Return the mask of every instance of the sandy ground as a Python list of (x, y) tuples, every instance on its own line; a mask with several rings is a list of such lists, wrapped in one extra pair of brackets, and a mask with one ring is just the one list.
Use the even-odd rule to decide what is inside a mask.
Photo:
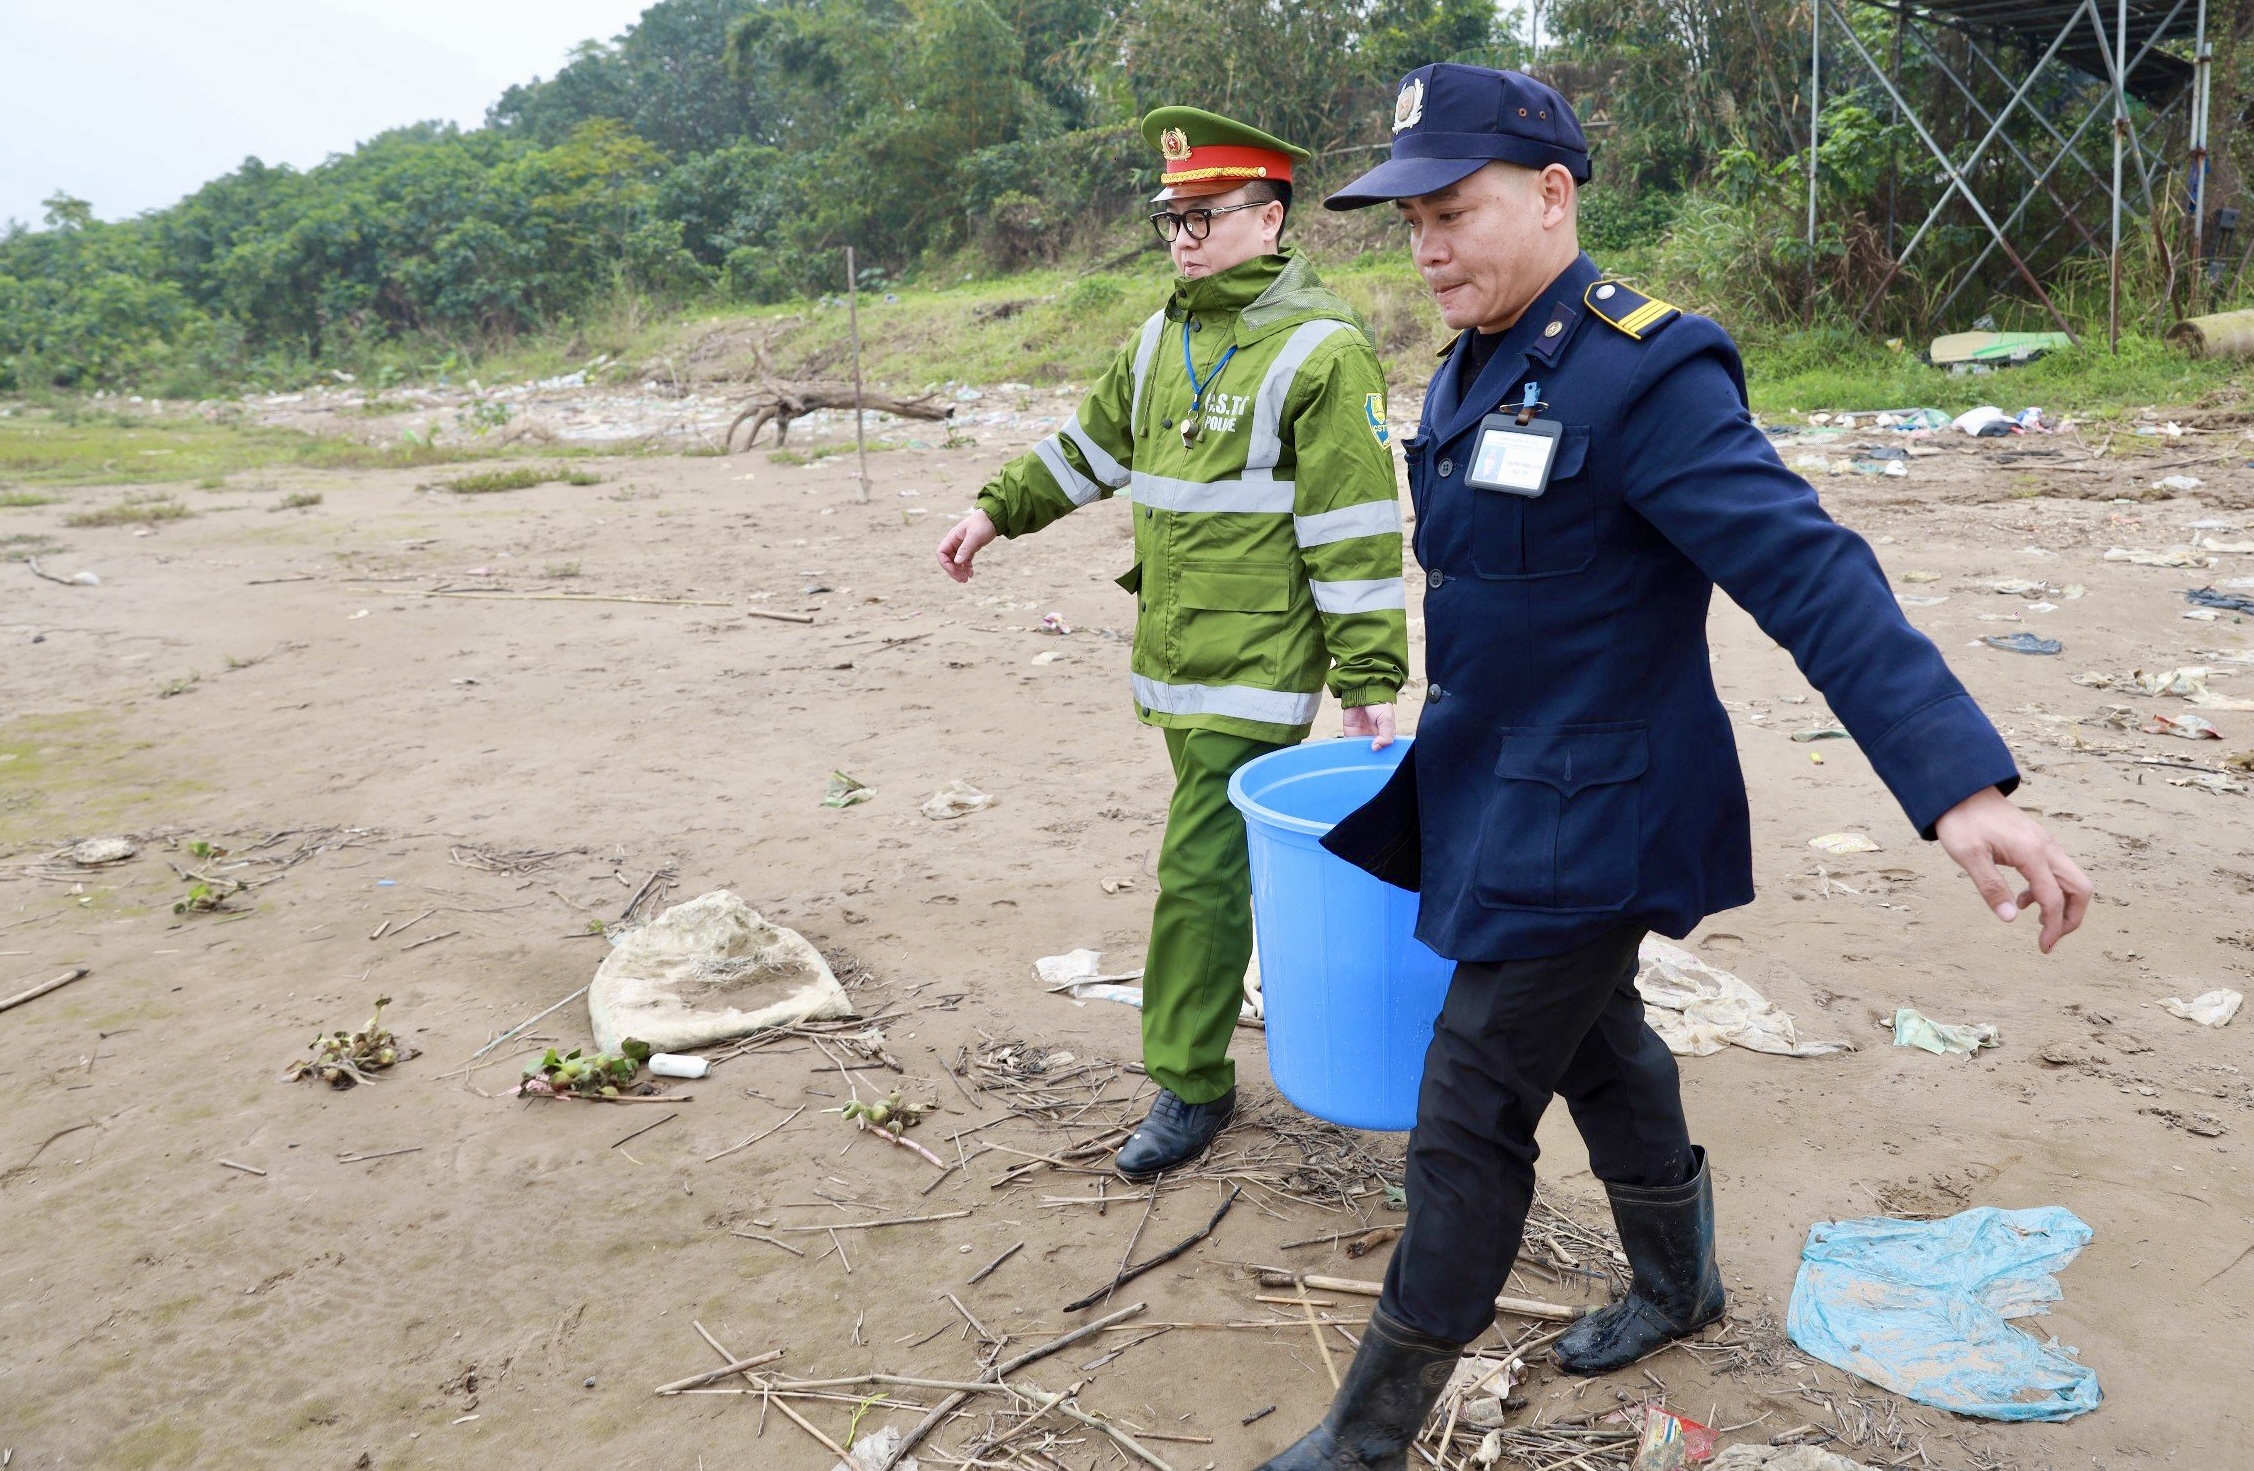
[[(795, 1373), (971, 1374), (977, 1351), (946, 1291), (1014, 1352), (1086, 1319), (1061, 1305), (1111, 1276), (1144, 1211), (1116, 1181), (1094, 1210), (1095, 1174), (1004, 1173), (1088, 1136), (968, 1100), (944, 1067), (986, 1039), (1025, 1038), (1084, 1060), (1136, 1056), (1134, 1013), (1041, 994), (1030, 962), (1077, 945), (1138, 961), (1168, 783), (1161, 744), (1127, 709), (1126, 518), (1105, 506), (991, 554), (968, 590), (930, 567), (931, 542), (1028, 426), (995, 426), (970, 447), (878, 455), (872, 500), (857, 503), (848, 457), (796, 468), (753, 456), (597, 461), (604, 482), (465, 498), (417, 490), (410, 473), (282, 476), (322, 505), (270, 515), (265, 494), (197, 495), (203, 515), (155, 530), (60, 531), (58, 508), (5, 512), (8, 530), (60, 535), (50, 571), (97, 570), (98, 589), (0, 574), (0, 995), (83, 964), (91, 975), (0, 1018), (0, 1439), (14, 1467), (604, 1465), (826, 1468), (836, 1459), (745, 1396), (653, 1399), (653, 1386), (718, 1364), (692, 1320), (740, 1354), (785, 1346)], [(1834, 511), (1878, 542), (1912, 607), (2022, 753), (2024, 793), (2097, 879), (2086, 930), (2045, 961), (2028, 924), (2000, 928), (1937, 849), (1916, 840), (1852, 745), (1788, 740), (1826, 715), (1786, 655), (1725, 604), (1712, 633), (1753, 794), (1760, 901), (1702, 925), (1691, 944), (1854, 1053), (1798, 1062), (1735, 1051), (1683, 1063), (1693, 1127), (1715, 1159), (1735, 1350), (1674, 1351), (1594, 1385), (1539, 1372), (1523, 1393), (1551, 1419), (1654, 1393), (1741, 1440), (1843, 1422), (1870, 1462), (2044, 1468), (2235, 1464), (2254, 1273), (2246, 1029), (2202, 1030), (2156, 1003), (2247, 979), (2254, 942), (2254, 807), (2219, 755), (2254, 743), (2254, 712), (2204, 711), (2232, 740), (2194, 744), (2077, 721), (2191, 707), (2070, 679), (2205, 664), (2218, 694), (2254, 696), (2244, 620), (2187, 621), (2184, 587), (2254, 573), (2254, 556), (2196, 572), (2104, 561), (2106, 549), (2245, 539), (2250, 475), (2236, 431), (2154, 442), (2131, 467), (2073, 468), (2074, 444), (1953, 445), (1900, 478), (1824, 477)], [(461, 1072), (481, 1044), (586, 982), (602, 944), (585, 933), (667, 868), (675, 900), (725, 885), (826, 949), (906, 1072), (853, 1075), (943, 1106), (918, 1137), (1005, 1146), (947, 1175), (844, 1124), (839, 1070), (807, 1046), (747, 1053), (658, 1108), (503, 1100), (521, 1053)], [(2044, 1321), (2102, 1375), (2106, 1406), (2065, 1426), (1996, 1427), (1921, 1409), (1781, 1350), (1776, 1328), (1811, 1221), (1974, 1206), (2067, 1205), (2096, 1229)], [(1024, 1376), (1149, 1431), (1173, 1467), (1250, 1467), (1318, 1416), (1330, 1385), (1298, 1311), (1261, 1305), (1244, 1262), (1374, 1278), (1383, 1258), (1280, 1246), (1356, 1220), (1253, 1187), (1208, 1244), (1124, 1290), (1152, 1323), (1278, 1320), (1273, 1330), (1175, 1329), (1094, 1368), (1095, 1347), (1060, 1354)], [(348, 1093), (278, 1080), (315, 1029), (359, 1025), (377, 994), (423, 1055)], [(1897, 1006), (2001, 1026), (2005, 1046), (1969, 1062), (1889, 1047), (1883, 1024)], [(219, 842), (263, 884), (226, 913), (175, 916), (192, 840)], [(1223, 1187), (1207, 1177), (1167, 1189), (1140, 1230), (1139, 1257), (1204, 1223)], [(1546, 1130), (1544, 1176), (1563, 1203), (1602, 1219), (1562, 1109)], [(868, 1232), (787, 1234), (804, 1258), (736, 1232), (958, 1210), (970, 1215)], [(71, 838), (138, 833), (137, 859), (83, 874), (48, 855)], [(425, 596), (467, 585), (712, 602), (709, 606)], [(2088, 498), (2141, 487), (2187, 458), (2210, 483), (2192, 496), (2133, 504)], [(916, 804), (954, 778), (996, 795), (991, 809), (939, 824)], [(2087, 588), (2047, 613), (1985, 588), (2008, 578)], [(2064, 639), (2063, 657), (2027, 657), (1967, 644), (2023, 628)], [(876, 799), (841, 812), (818, 805), (833, 767), (870, 784)], [(1570, 1302), (1601, 1295), (1528, 1269), (1511, 1290)], [(1239, 1033), (1247, 1094), (1272, 1103), (1258, 1034)], [(1861, 829), (1882, 852), (1831, 860), (1809, 838)], [(567, 1006), (534, 1035), (583, 1043), (585, 1014)], [(842, 1440), (853, 1406), (808, 1402), (809, 1419)], [(1118, 1463), (1087, 1442), (1053, 1450), (1064, 1466)], [(964, 1280), (1017, 1240), (1029, 1245), (974, 1288)], [(744, 616), (749, 610), (813, 612), (809, 627)], [(973, 1427), (936, 1435), (939, 1465)]]

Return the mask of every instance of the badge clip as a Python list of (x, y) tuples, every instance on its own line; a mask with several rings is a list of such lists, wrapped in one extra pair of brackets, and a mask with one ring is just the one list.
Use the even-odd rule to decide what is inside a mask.
[(1523, 401), (1517, 413), (1515, 421), (1517, 426), (1523, 428), (1529, 425), (1538, 411), (1547, 408), (1548, 404), (1538, 401), (1539, 384), (1531, 380), (1525, 384)]

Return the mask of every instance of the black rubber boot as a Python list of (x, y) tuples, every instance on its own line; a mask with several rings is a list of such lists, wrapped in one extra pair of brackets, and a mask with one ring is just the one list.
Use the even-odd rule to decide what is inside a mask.
[(1233, 1088), (1217, 1100), (1201, 1104), (1189, 1104), (1170, 1091), (1162, 1090), (1145, 1120), (1121, 1147), (1115, 1161), (1118, 1172), (1130, 1180), (1145, 1180), (1198, 1157), (1211, 1143), (1232, 1118), (1237, 1094)]
[(1462, 1348), (1412, 1332), (1374, 1310), (1351, 1367), (1323, 1421), (1300, 1440), (1263, 1464), (1259, 1471), (1405, 1471), (1408, 1450), (1452, 1376)]
[(1715, 1231), (1711, 1179), (1704, 1149), (1694, 1147), (1695, 1174), (1681, 1185), (1656, 1189), (1607, 1185), (1613, 1213), (1634, 1278), (1628, 1297), (1576, 1323), (1558, 1342), (1555, 1352), (1560, 1368), (1575, 1375), (1596, 1375), (1619, 1369), (1721, 1318), (1727, 1299), (1714, 1257)]

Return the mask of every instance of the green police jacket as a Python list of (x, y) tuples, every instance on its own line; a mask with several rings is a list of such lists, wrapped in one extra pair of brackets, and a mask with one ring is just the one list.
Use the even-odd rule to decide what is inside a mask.
[[(1132, 504), (1136, 563), (1119, 583), (1139, 596), (1131, 665), (1134, 701), (1145, 724), (1213, 729), (1283, 743), (1308, 735), (1326, 685), (1345, 707), (1391, 702), (1407, 674), (1400, 507), (1385, 418), (1384, 379), (1374, 351), (1350, 306), (1320, 286), (1303, 258), (1286, 252), (1176, 285), (1167, 303), (1118, 354), (1065, 427), (1004, 468), (976, 500), (1006, 537), (1034, 532), (1082, 506), (1124, 490)], [(1203, 393), (1200, 438), (1186, 448), (1180, 431), (1195, 392), (1184, 359), (1184, 338)]]

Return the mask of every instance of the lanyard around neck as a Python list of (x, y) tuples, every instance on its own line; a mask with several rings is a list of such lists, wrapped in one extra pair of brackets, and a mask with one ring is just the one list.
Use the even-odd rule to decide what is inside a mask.
[(1195, 367), (1191, 352), (1191, 330), (1186, 318), (1181, 332), (1185, 366), (1193, 391), (1191, 414), (1201, 412), (1203, 398), (1238, 349), (1232, 344), (1201, 382)]

